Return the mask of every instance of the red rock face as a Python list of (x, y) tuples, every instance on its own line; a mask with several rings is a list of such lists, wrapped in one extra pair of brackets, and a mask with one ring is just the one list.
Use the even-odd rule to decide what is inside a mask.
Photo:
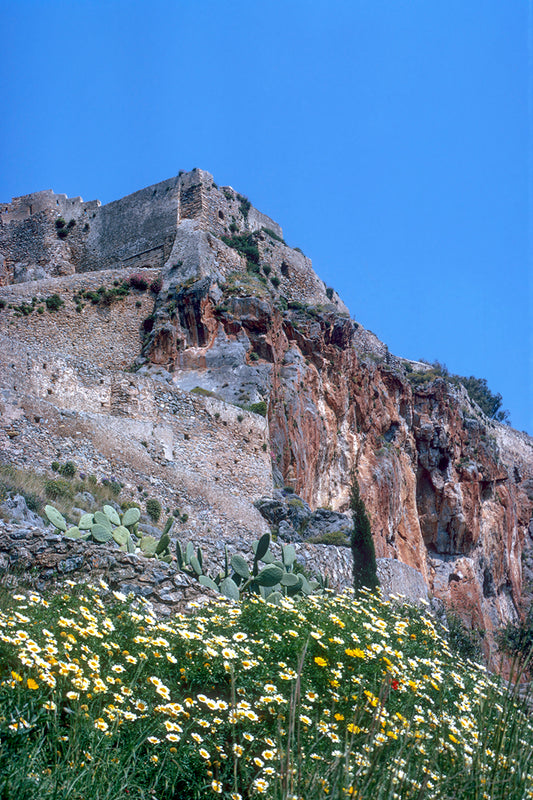
[[(163, 324), (146, 349), (151, 360), (173, 369), (202, 370), (209, 362), (216, 391), (217, 342), (244, 343), (242, 369), (262, 369), (263, 395), (267, 400), (272, 458), (285, 484), (289, 485), (313, 507), (330, 506), (336, 510), (347, 510), (352, 473), (355, 468), (371, 520), (377, 556), (396, 558), (421, 572), (435, 595), (454, 608), (467, 623), (490, 632), (519, 613), (522, 607), (521, 553), (532, 507), (523, 483), (515, 481), (514, 467), (531, 478), (532, 463), (510, 463), (510, 455), (497, 444), (498, 427), (473, 410), (463, 389), (440, 379), (415, 391), (397, 359), (379, 361), (355, 350), (355, 323), (335, 313), (295, 307), (283, 310), (265, 298), (225, 296), (222, 306), (210, 301), (207, 281), (184, 290), (174, 322)], [(493, 646), (489, 635), (486, 647), (488, 656)]]

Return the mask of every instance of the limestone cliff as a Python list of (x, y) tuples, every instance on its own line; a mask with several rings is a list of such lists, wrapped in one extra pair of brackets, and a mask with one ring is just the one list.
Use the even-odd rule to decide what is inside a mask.
[[(289, 486), (312, 507), (346, 511), (352, 471), (356, 470), (372, 524), (378, 557), (396, 559), (420, 571), (433, 594), (458, 610), (467, 622), (490, 632), (531, 605), (529, 581), (533, 526), (529, 529), (533, 503), (533, 439), (487, 419), (462, 388), (441, 378), (425, 384), (413, 379), (425, 366), (391, 356), (383, 343), (351, 319), (341, 299), (317, 277), (308, 258), (285, 244), (281, 228), (228, 186), (220, 189), (208, 173), (195, 170), (105, 206), (42, 192), (6, 204), (0, 217), (1, 298), (13, 307), (0, 311), (4, 460), (29, 461), (45, 470), (57, 451), (75, 456), (92, 471), (104, 468), (121, 475), (133, 495), (137, 484), (151, 480), (168, 505), (174, 497), (191, 512), (187, 535), (202, 541), (234, 541), (265, 529), (266, 523), (252, 504), (278, 486)], [(50, 328), (47, 315), (16, 311), (33, 296), (113, 284), (133, 269), (160, 279), (156, 292), (101, 307), (66, 301)]]

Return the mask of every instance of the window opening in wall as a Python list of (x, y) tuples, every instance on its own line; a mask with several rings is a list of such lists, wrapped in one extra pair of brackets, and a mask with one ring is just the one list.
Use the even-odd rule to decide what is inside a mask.
[(219, 218), (222, 220), (224, 220), (224, 213), (220, 210), (219, 209), (218, 214)]

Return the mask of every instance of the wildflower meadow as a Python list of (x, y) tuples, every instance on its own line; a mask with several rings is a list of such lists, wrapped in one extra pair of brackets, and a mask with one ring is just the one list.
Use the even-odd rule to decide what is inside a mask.
[(71, 587), (62, 594), (45, 598), (31, 591), (4, 598), (0, 621), (0, 797), (11, 800), (51, 798), (55, 800), (176, 800), (272, 798), (276, 800), (317, 800), (321, 798), (357, 798), (361, 800), (457, 798), (481, 800), (533, 798), (533, 729), (524, 706), (479, 664), (463, 661), (450, 650), (445, 632), (428, 612), (369, 593), (314, 596), (270, 605), (257, 596), (239, 604), (224, 600), (191, 614), (157, 621), (147, 604), (109, 592), (104, 586)]

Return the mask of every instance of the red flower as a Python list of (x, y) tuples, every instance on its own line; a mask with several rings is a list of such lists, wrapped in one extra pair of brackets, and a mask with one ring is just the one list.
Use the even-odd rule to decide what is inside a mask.
[(392, 680), (392, 681), (391, 685), (393, 690), (397, 690), (399, 688), (399, 684), (397, 680)]

